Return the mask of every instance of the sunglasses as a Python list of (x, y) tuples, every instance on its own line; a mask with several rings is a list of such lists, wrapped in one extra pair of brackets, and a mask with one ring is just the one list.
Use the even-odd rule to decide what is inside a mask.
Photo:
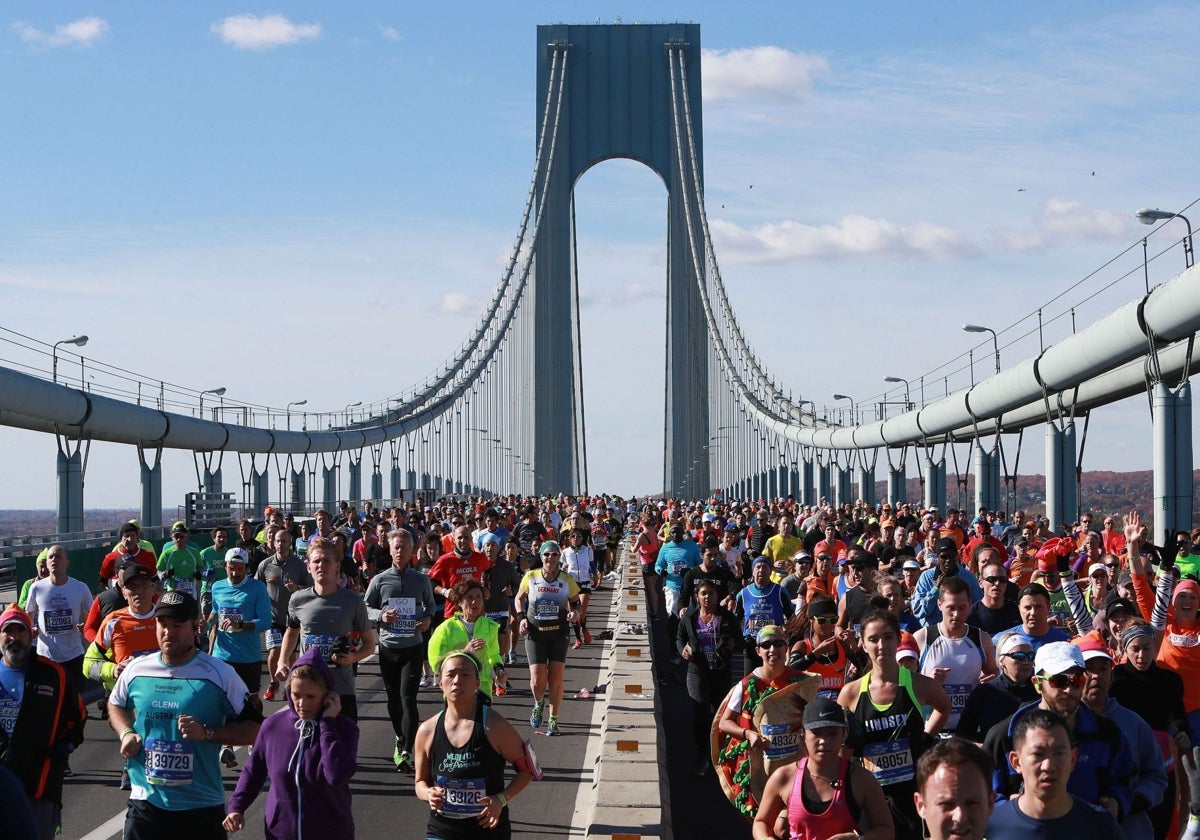
[(769, 640), (759, 645), (759, 647), (763, 649), (780, 648), (788, 646), (786, 640)]
[(1063, 690), (1073, 686), (1079, 688), (1084, 687), (1088, 676), (1084, 673), (1065, 673), (1050, 676), (1038, 675), (1037, 679), (1043, 682), (1049, 683), (1054, 689)]
[(1007, 581), (1007, 578), (1001, 576), (997, 576), (988, 576), (982, 579), (987, 583), (994, 585)]
[(1030, 662), (1034, 661), (1035, 655), (1033, 652), (1025, 652), (1020, 652), (1008, 653), (1001, 655), (1007, 657), (1019, 662)]
[(940, 559), (953, 559), (957, 557), (956, 553), (948, 552), (942, 552), (937, 555)]
[(832, 555), (818, 555), (816, 559), (821, 560), (828, 561), (832, 560)]
[(1111, 564), (1105, 564), (1106, 568), (1113, 570), (1116, 570), (1120, 568), (1119, 564), (1113, 563)]
[(555, 551), (546, 551), (548, 552), (543, 552), (542, 557), (559, 557), (561, 554), (561, 552)]
[(835, 623), (837, 619), (835, 616), (816, 616), (812, 618), (814, 622), (822, 625)]

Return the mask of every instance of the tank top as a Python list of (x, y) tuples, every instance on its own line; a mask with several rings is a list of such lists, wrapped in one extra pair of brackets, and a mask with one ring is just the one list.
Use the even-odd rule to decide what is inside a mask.
[[(834, 656), (832, 662), (825, 662), (821, 661), (828, 654), (822, 654), (820, 659), (815, 660), (804, 670), (819, 675), (821, 679), (818, 688), (817, 695), (836, 700), (844, 684), (847, 664), (845, 645), (839, 640), (835, 643), (837, 652)], [(804, 639), (801, 644), (803, 653), (811, 653), (813, 646), (812, 639)]]
[(781, 600), (782, 592), (775, 583), (760, 591), (756, 585), (752, 584), (743, 588), (739, 594), (742, 601), (744, 619), (743, 626), (743, 634), (748, 637), (754, 636), (759, 629), (771, 625), (782, 625), (785, 618)]
[(957, 728), (962, 711), (971, 692), (978, 686), (984, 662), (979, 628), (968, 626), (965, 636), (953, 638), (941, 634), (941, 624), (934, 624), (927, 629), (926, 646), (920, 658), (920, 673), (933, 678), (934, 668), (949, 668), (950, 672), (941, 685), (951, 700), (951, 710), (945, 728), (948, 732)]
[(430, 761), (435, 784), (446, 789), (441, 812), (431, 812), (427, 831), (429, 837), (444, 840), (496, 836), (508, 836), (511, 832), (508, 808), (502, 810), (496, 829), (483, 830), (475, 820), (484, 807), (483, 798), (504, 791), (505, 758), (491, 746), (486, 733), (487, 704), (477, 703), (472, 734), (464, 746), (456, 747), (450, 741), (445, 729), (444, 711), (439, 713), (430, 748)]
[(806, 808), (802, 790), (803, 778), (807, 770), (807, 756), (799, 761), (787, 807), (790, 840), (823, 840), (838, 834), (856, 831), (858, 822), (852, 813), (846, 797), (846, 784), (850, 763), (843, 758), (840, 763), (838, 784), (834, 786), (834, 795), (821, 813), (814, 813)]
[(881, 707), (872, 700), (869, 691), (870, 671), (861, 678), (859, 697), (852, 715), (857, 725), (859, 743), (854, 751), (864, 766), (886, 790), (889, 795), (895, 796), (897, 791), (888, 787), (895, 785), (915, 787), (915, 766), (924, 737), (924, 723), (921, 706), (913, 688), (911, 672), (901, 666), (898, 676), (899, 689), (895, 699), (889, 706)]
[(540, 633), (555, 633), (567, 631), (567, 616), (571, 594), (570, 586), (576, 583), (567, 573), (561, 571), (554, 581), (548, 581), (542, 576), (541, 570), (527, 572), (528, 584), (528, 593), (527, 618), (531, 630)]
[(646, 537), (646, 543), (639, 545), (638, 551), (641, 562), (644, 567), (648, 565), (653, 566), (657, 558), (658, 552), (660, 545), (658, 537), (654, 531), (648, 527), (643, 527), (641, 534)]

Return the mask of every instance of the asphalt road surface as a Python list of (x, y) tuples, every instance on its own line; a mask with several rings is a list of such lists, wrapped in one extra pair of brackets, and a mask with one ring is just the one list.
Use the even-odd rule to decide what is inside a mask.
[[(596, 691), (603, 651), (612, 643), (597, 642), (569, 653), (565, 681), (566, 693), (559, 719), (562, 735), (555, 737), (536, 736), (534, 745), (545, 775), (542, 781), (531, 784), (509, 809), (515, 836), (534, 838), (560, 838), (584, 836), (591, 800), (592, 768), (599, 750), (600, 721), (605, 695)], [(429, 806), (415, 798), (412, 775), (396, 773), (391, 759), (395, 739), (386, 716), (385, 696), (374, 656), (361, 664), (357, 681), (361, 731), (358, 772), (351, 784), (357, 837), (424, 838)], [(66, 778), (62, 840), (104, 840), (121, 835), (128, 793), (118, 789), (121, 764), (115, 734), (92, 706), (83, 744), (72, 756), (73, 777)], [(509, 668), (511, 690), (492, 706), (513, 723), (524, 738), (530, 734), (528, 717), (532, 702), (528, 684), (528, 671), (522, 654), (519, 664)], [(611, 588), (593, 593), (588, 627), (594, 634), (608, 626), (613, 598)], [(262, 808), (267, 795), (265, 789), (247, 815), (247, 828), (232, 837), (247, 840), (263, 838)], [(420, 691), (420, 709), (423, 717), (435, 715), (441, 706), (440, 691), (429, 689)], [(224, 771), (227, 792), (234, 790), (238, 769)], [(591, 699), (574, 699), (578, 690), (587, 688)], [(280, 702), (267, 703), (267, 713), (280, 709)], [(244, 762), (246, 748), (239, 748), (238, 758)]]

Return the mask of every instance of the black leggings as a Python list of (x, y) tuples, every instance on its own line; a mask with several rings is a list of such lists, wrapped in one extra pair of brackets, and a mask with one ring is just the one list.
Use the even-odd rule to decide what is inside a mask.
[(693, 734), (699, 758), (708, 758), (711, 727), (714, 715), (731, 687), (731, 673), (728, 667), (717, 671), (702, 669), (693, 663), (689, 663), (686, 676), (686, 685), (693, 712)]
[(396, 738), (400, 740), (401, 749), (411, 752), (414, 748), (416, 732), (420, 722), (417, 700), (424, 659), (423, 645), (395, 648), (380, 645), (377, 650), (381, 675), (387, 694), (387, 710)]

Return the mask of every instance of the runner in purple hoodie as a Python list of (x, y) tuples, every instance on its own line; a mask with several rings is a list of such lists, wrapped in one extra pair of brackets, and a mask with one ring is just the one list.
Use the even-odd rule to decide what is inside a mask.
[(290, 670), (285, 688), (288, 706), (271, 715), (261, 726), (249, 759), (228, 802), (224, 828), (233, 833), (245, 827), (244, 811), (251, 805), (269, 776), (270, 782), (265, 814), (265, 835), (268, 840), (352, 840), (355, 835), (349, 781), (357, 770), (358, 725), (341, 714), (340, 696), (332, 690), (332, 673), (315, 645), (298, 658)]

